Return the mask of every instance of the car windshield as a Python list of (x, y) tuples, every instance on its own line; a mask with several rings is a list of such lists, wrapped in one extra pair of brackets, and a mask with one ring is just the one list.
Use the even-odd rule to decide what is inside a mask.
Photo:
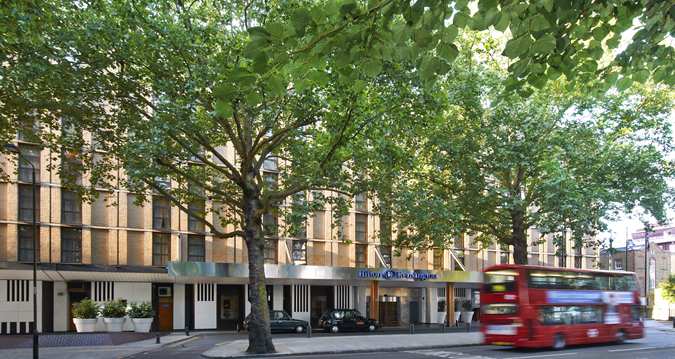
[(286, 319), (285, 313), (277, 311), (278, 312), (274, 312), (273, 320), (281, 320)]

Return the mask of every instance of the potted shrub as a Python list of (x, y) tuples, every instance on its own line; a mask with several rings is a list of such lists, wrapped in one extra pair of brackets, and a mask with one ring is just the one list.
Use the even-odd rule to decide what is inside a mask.
[(466, 323), (470, 324), (474, 315), (473, 308), (471, 300), (464, 300), (462, 304), (462, 321)]
[(123, 301), (119, 300), (114, 300), (106, 303), (101, 310), (101, 314), (102, 316), (108, 332), (121, 332), (125, 317), (126, 313), (126, 305)]
[(127, 313), (133, 322), (134, 326), (136, 332), (149, 332), (154, 316), (154, 312), (150, 303), (146, 302), (140, 303), (132, 303)]
[(454, 317), (455, 321), (454, 325), (458, 325), (456, 324), (460, 321), (460, 317), (462, 309), (463, 301), (460, 299), (455, 299), (454, 302)]
[(98, 320), (99, 308), (97, 304), (89, 298), (85, 298), (78, 303), (72, 303), (72, 310), (73, 320), (77, 333), (86, 332), (94, 332)]

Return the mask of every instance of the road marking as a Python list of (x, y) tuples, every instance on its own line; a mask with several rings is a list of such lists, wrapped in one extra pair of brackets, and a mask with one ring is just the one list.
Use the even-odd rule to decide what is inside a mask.
[(496, 358), (479, 355), (473, 355), (465, 353), (459, 352), (438, 350), (430, 349), (425, 350), (405, 351), (407, 353), (419, 355), (430, 356), (439, 358), (454, 359), (496, 359)]
[(619, 349), (607, 350), (610, 352), (618, 352), (631, 351), (644, 350), (653, 349), (657, 349), (660, 347), (641, 347), (639, 348), (635, 348)]
[(504, 359), (520, 359), (541, 358), (551, 357), (562, 356), (566, 356), (579, 354), (576, 352), (571, 352), (569, 353), (563, 353), (551, 354), (533, 355), (527, 356), (509, 357)]

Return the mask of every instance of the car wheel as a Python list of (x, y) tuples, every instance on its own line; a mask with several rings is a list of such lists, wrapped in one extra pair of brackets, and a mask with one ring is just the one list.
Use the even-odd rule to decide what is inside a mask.
[(337, 333), (339, 330), (338, 326), (334, 325), (332, 327), (331, 325), (330, 331), (333, 333)]
[(304, 331), (304, 327), (300, 325), (295, 328), (296, 333), (302, 333)]
[(564, 349), (566, 345), (566, 342), (564, 336), (561, 334), (557, 334), (554, 336), (553, 349), (558, 350)]
[(624, 330), (618, 330), (615, 336), (616, 343), (618, 343), (620, 344), (624, 342), (626, 337)]
[(376, 330), (376, 326), (374, 324), (370, 324), (368, 327), (368, 331), (370, 332), (374, 332)]

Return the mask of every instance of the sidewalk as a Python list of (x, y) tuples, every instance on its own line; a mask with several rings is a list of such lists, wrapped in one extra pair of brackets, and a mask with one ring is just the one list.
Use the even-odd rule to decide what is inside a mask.
[(669, 321), (668, 321), (646, 320), (644, 324), (645, 328), (648, 329), (653, 329), (666, 332), (675, 332), (675, 328), (673, 326), (673, 322)]
[[(117, 345), (96, 346), (58, 347), (52, 347), (40, 348), (40, 358), (45, 359), (89, 359), (93, 358), (100, 359), (117, 359), (138, 353), (163, 347), (168, 345), (177, 343), (195, 337), (191, 336), (188, 337), (183, 334), (175, 333), (167, 335), (161, 337), (161, 343), (156, 345), (155, 338), (151, 339)], [(28, 359), (32, 358), (32, 348), (20, 348), (18, 349), (0, 349), (0, 358), (23, 359)]]
[[(280, 338), (274, 339), (274, 344), (278, 353), (261, 355), (265, 357), (305, 354), (310, 355), (336, 353), (347, 353), (381, 351), (409, 350), (413, 349), (455, 346), (462, 345), (473, 345), (482, 343), (482, 333), (468, 332), (456, 333), (404, 334), (361, 336), (347, 336), (304, 338)], [(208, 358), (231, 358), (256, 357), (245, 353), (249, 340), (237, 340), (227, 343), (219, 344), (201, 355)]]

